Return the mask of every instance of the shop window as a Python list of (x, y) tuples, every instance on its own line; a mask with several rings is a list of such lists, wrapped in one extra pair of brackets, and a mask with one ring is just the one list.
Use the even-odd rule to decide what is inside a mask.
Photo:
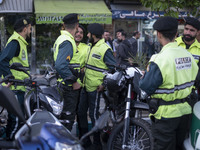
[(155, 21), (156, 20), (143, 20), (142, 23), (142, 37), (143, 39), (142, 44), (142, 48), (141, 52), (142, 54), (146, 54), (149, 59), (153, 54), (157, 53), (161, 50), (161, 46), (159, 42), (157, 40), (156, 35), (156, 31), (153, 30), (153, 25)]
[(117, 31), (119, 29), (123, 29), (127, 34), (127, 38), (133, 37), (132, 36), (133, 32), (136, 30), (138, 30), (138, 21), (134, 20), (127, 20), (123, 21), (121, 20), (118, 21), (117, 19), (115, 22), (115, 31)]

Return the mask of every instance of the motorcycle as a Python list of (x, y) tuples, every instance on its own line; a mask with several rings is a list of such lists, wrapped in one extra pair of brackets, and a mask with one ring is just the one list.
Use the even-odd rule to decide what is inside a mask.
[[(45, 110), (39, 110), (35, 111), (27, 121), (26, 121), (24, 116), (21, 110), (18, 102), (13, 92), (7, 88), (2, 86), (0, 88), (0, 106), (2, 106), (7, 109), (7, 111), (11, 113), (16, 115), (20, 120), (24, 122), (24, 126), (22, 126), (15, 136), (15, 140), (13, 141), (0, 141), (0, 148), (7, 149), (15, 149), (28, 150), (32, 149), (43, 150), (49, 150), (53, 149), (58, 150), (64, 149), (77, 150), (83, 150), (82, 146), (81, 145), (84, 138), (90, 135), (94, 132), (103, 128), (109, 116), (109, 115), (110, 114), (106, 113), (100, 117), (96, 123), (96, 124), (92, 130), (85, 135), (84, 136), (80, 141), (69, 132), (58, 120), (52, 113)], [(13, 82), (17, 82), (19, 81), (13, 80)], [(21, 83), (23, 82), (22, 80)]]
[[(83, 149), (81, 145), (84, 138), (90, 135), (98, 130), (102, 129), (107, 121), (109, 114), (105, 112), (99, 119), (96, 124), (94, 128), (83, 137), (80, 141), (75, 138), (59, 121), (50, 111), (44, 109), (40, 109), (39, 101), (37, 98), (37, 109), (35, 109), (34, 113), (29, 117), (27, 121), (26, 121), (14, 94), (12, 91), (5, 87), (1, 86), (0, 89), (0, 105), (7, 109), (7, 111), (11, 113), (16, 115), (24, 124), (17, 132), (15, 136), (15, 141), (0, 141), (0, 148), (8, 148), (27, 149), (45, 149), (43, 150), (54, 149), (59, 150), (64, 149), (81, 150)], [(37, 89), (41, 85), (31, 79), (19, 80), (14, 79), (12, 76), (7, 76), (0, 82), (11, 82), (17, 86), (23, 85)], [(14, 64), (10, 67), (13, 69), (26, 72), (25, 68), (18, 64)]]
[(145, 93), (139, 89), (138, 81), (142, 74), (138, 68), (134, 67), (117, 67), (113, 73), (107, 73), (104, 79), (104, 84), (107, 90), (107, 91), (102, 94), (105, 100), (107, 108), (110, 112), (111, 120), (111, 126), (108, 125), (108, 129), (111, 129), (107, 145), (107, 149), (111, 150), (120, 149), (130, 149), (153, 150), (153, 136), (152, 136), (150, 123), (142, 119), (141, 112), (142, 110), (148, 111), (149, 107), (144, 98), (145, 97)]
[(28, 86), (26, 87), (27, 91), (25, 94), (24, 105), (25, 105), (27, 118), (28, 118), (34, 113), (34, 109), (36, 109), (38, 108), (37, 103), (38, 100), (40, 104), (40, 109), (45, 109), (53, 113), (55, 115), (53, 116), (59, 117), (62, 111), (63, 107), (63, 98), (61, 93), (59, 89), (59, 85), (57, 83), (56, 72), (50, 67), (49, 69), (49, 66), (46, 66), (47, 69), (44, 75), (42, 76), (38, 76), (32, 77), (26, 70), (26, 68), (22, 67), (21, 64), (20, 64), (15, 63), (10, 66), (11, 69), (20, 69), (17, 71), (22, 71), (26, 73), (30, 78), (33, 82), (34, 85), (35, 81), (38, 85), (38, 87), (32, 88), (35, 86)]

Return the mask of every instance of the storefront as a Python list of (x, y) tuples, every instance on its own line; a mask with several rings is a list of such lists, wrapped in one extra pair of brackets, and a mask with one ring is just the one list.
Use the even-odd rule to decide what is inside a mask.
[(1, 49), (3, 49), (6, 43), (8, 37), (7, 36), (8, 34), (6, 33), (8, 28), (7, 24), (5, 23), (10, 22), (11, 22), (9, 19), (8, 21), (9, 16), (12, 16), (12, 20), (13, 18), (12, 22), (13, 22), (17, 21), (14, 19), (17, 18), (20, 16), (30, 16), (33, 12), (33, 0), (0, 0), (0, 25)]
[(80, 24), (100, 23), (101, 24), (112, 24), (112, 15), (111, 13), (105, 4), (103, 0), (58, 0), (60, 1), (54, 0), (42, 0), (44, 1), (39, 0), (35, 0), (34, 3), (35, 7), (36, 21), (37, 24), (49, 24), (62, 23), (62, 18), (66, 15), (70, 13), (78, 13), (80, 18)]
[[(133, 31), (137, 30), (141, 32), (141, 36), (139, 40), (138, 41), (139, 48), (138, 50), (138, 54), (146, 54), (148, 58), (152, 56), (151, 55), (160, 51), (161, 47), (159, 43), (157, 42), (156, 35), (153, 29), (153, 24), (156, 20), (158, 18), (161, 16), (164, 16), (164, 12), (159, 12), (149, 11), (151, 10), (140, 5), (139, 6), (135, 5), (121, 5), (111, 4), (112, 18), (113, 18), (114, 30), (115, 31), (121, 28), (122, 29), (127, 33), (127, 38), (131, 38)], [(181, 12), (181, 13), (180, 17), (184, 17), (188, 15), (186, 12)], [(183, 29), (181, 25), (179, 28), (181, 32), (182, 28)]]
[(52, 48), (55, 41), (60, 34), (60, 30), (62, 25), (62, 20), (64, 16), (70, 13), (78, 13), (79, 15), (79, 23), (83, 25), (87, 29), (87, 25), (93, 23), (97, 23), (104, 24), (104, 26), (112, 26), (112, 14), (108, 8), (103, 0), (34, 0), (35, 13), (36, 17), (35, 22), (36, 20), (36, 41), (37, 45), (36, 50), (37, 67), (42, 65), (40, 64), (48, 64), (52, 65), (53, 61), (53, 53)]
[[(13, 26), (16, 20), (22, 17), (27, 17), (32, 18), (33, 16), (33, 0), (0, 0), (0, 50), (2, 50), (4, 48), (7, 41), (10, 36), (13, 32), (14, 31)], [(32, 64), (32, 59), (31, 55), (29, 55), (29, 63)], [(29, 49), (28, 49), (31, 54), (31, 44), (30, 44)], [(31, 41), (33, 41), (35, 37), (33, 36), (32, 37)], [(33, 35), (35, 34), (31, 34)]]

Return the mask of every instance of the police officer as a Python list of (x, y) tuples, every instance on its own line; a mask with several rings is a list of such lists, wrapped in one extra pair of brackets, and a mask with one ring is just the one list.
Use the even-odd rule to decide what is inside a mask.
[[(28, 44), (26, 40), (30, 38), (31, 28), (31, 23), (29, 19), (25, 18), (20, 18), (22, 19), (17, 20), (15, 24), (14, 25), (14, 32), (10, 38), (9, 38), (5, 48), (2, 52), (0, 56), (0, 76), (4, 76), (11, 74), (15, 77), (15, 79), (23, 80), (29, 76), (24, 73), (19, 71), (14, 70), (10, 70), (9, 65), (13, 63), (20, 63), (25, 67), (29, 67), (28, 60), (27, 46)], [(6, 129), (6, 134), (8, 139), (13, 139), (14, 135), (19, 127), (19, 121), (17, 117), (12, 114), (8, 113), (8, 119)], [(12, 83), (8, 83), (6, 86), (11, 88), (17, 96), (18, 100), (20, 103), (22, 110), (23, 111), (24, 111), (24, 107), (23, 105), (24, 101), (25, 87), (23, 86), (17, 86), (16, 89), (13, 85), (11, 87)]]
[(75, 40), (77, 48), (78, 53), (79, 53), (80, 64), (80, 68), (83, 68), (85, 65), (85, 60), (87, 56), (87, 53), (89, 49), (89, 45), (85, 44), (83, 41), (84, 36), (85, 32), (86, 32), (84, 27), (81, 25), (79, 25), (78, 29), (75, 35)]
[(74, 71), (69, 69), (72, 67), (73, 69), (80, 68), (80, 65), (78, 57), (76, 48), (76, 44), (74, 40), (75, 33), (76, 33), (78, 29), (79, 23), (78, 15), (76, 14), (68, 14), (63, 18), (63, 22), (64, 22), (63, 26), (65, 30), (61, 30), (61, 34), (57, 39), (54, 44), (54, 54), (55, 68), (58, 73), (62, 79), (62, 80), (66, 81), (62, 84), (63, 91), (64, 103), (63, 111), (61, 115), (61, 119), (65, 122), (63, 123), (67, 129), (71, 130), (75, 119), (76, 111), (77, 104), (78, 100), (80, 85), (77, 81), (77, 76), (73, 73)]
[(176, 18), (170, 17), (161, 17), (155, 22), (153, 26), (154, 30), (157, 30), (157, 37), (159, 41), (163, 47), (159, 53), (152, 56), (146, 71), (143, 77), (139, 83), (141, 89), (151, 96), (151, 99), (149, 100), (150, 112), (151, 112), (150, 116), (152, 120), (152, 128), (153, 136), (155, 140), (155, 150), (178, 150), (182, 149), (183, 143), (188, 127), (189, 116), (191, 115), (192, 109), (188, 103), (189, 99), (188, 97), (191, 93), (196, 76), (198, 71), (198, 67), (194, 59), (190, 53), (183, 48), (179, 46), (174, 41), (177, 34), (178, 22)]
[(197, 40), (196, 37), (198, 34), (198, 32), (200, 28), (200, 22), (195, 18), (191, 17), (187, 17), (186, 19), (185, 17), (185, 24), (184, 29), (183, 36), (178, 37), (176, 40), (176, 41), (178, 44), (180, 46), (188, 50), (193, 56), (196, 62), (198, 63), (200, 58), (200, 44)]
[[(198, 64), (199, 68), (200, 66), (200, 61), (199, 63), (200, 55), (200, 44), (197, 40), (196, 38), (198, 35), (198, 34), (200, 27), (200, 22), (195, 18), (191, 17), (187, 17), (186, 19), (185, 17), (185, 23), (183, 36), (178, 37), (176, 40), (179, 46), (180, 46), (188, 50), (193, 56), (195, 60)], [(199, 90), (200, 86), (200, 72), (199, 72), (196, 79), (195, 85)], [(194, 92), (193, 92), (194, 94), (196, 93)]]
[[(111, 69), (111, 66), (107, 66), (106, 63), (115, 65), (115, 59), (112, 51), (110, 47), (106, 44), (104, 38), (103, 40), (102, 36), (104, 32), (103, 26), (97, 23), (93, 23), (95, 24), (90, 24), (88, 27), (88, 33), (87, 35), (91, 44), (91, 46), (86, 59), (85, 70), (85, 74), (84, 78), (83, 83), (84, 88), (82, 89), (80, 98), (80, 102), (78, 106), (78, 115), (80, 131), (80, 137), (85, 134), (88, 130), (88, 125), (87, 112), (89, 108), (89, 116), (91, 120), (92, 124), (93, 127), (95, 124), (96, 119), (98, 119), (99, 115), (99, 106), (100, 98), (96, 98), (99, 96), (99, 92), (103, 90), (103, 84), (102, 86), (104, 76), (103, 72), (109, 70), (107, 69)], [(85, 140), (85, 144), (84, 147), (88, 148), (90, 145), (90, 149), (97, 149), (97, 150), (102, 148), (100, 140), (100, 136), (98, 132), (93, 135), (93, 143), (91, 146), (91, 142), (89, 138)]]

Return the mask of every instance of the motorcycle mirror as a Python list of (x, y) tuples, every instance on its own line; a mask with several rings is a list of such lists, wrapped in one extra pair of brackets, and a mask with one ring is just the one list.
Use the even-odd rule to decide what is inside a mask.
[(81, 142), (87, 137), (98, 130), (99, 130), (103, 129), (108, 121), (109, 117), (109, 111), (105, 111), (97, 120), (95, 123), (95, 125), (89, 132), (82, 136), (80, 140)]
[(95, 123), (95, 127), (99, 130), (103, 129), (108, 121), (109, 117), (109, 111), (105, 111), (99, 118), (99, 120), (98, 118), (96, 122)]
[(0, 106), (1, 106), (7, 109), (7, 111), (19, 117), (19, 119), (25, 123), (26, 122), (22, 111), (18, 102), (16, 98), (14, 93), (9, 89), (3, 86), (0, 86)]

